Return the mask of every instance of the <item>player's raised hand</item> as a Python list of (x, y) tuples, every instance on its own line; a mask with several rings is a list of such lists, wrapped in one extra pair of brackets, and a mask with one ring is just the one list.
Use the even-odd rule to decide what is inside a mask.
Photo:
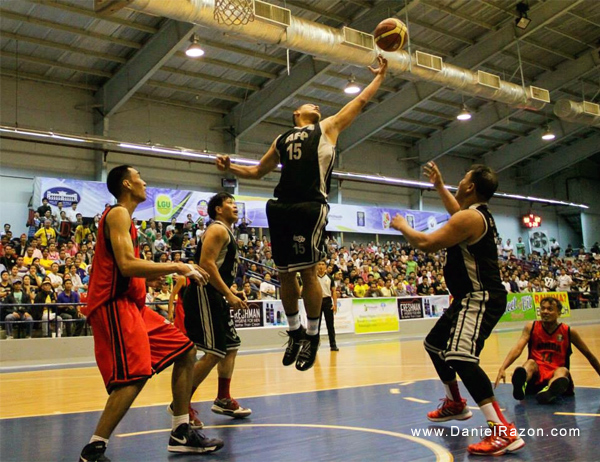
[(390, 224), (390, 227), (399, 231), (401, 231), (401, 227), (405, 224), (407, 223), (405, 218), (401, 215), (400, 214), (396, 214), (392, 220)]
[(216, 165), (219, 171), (228, 171), (230, 168), (231, 164), (231, 160), (229, 156), (225, 155), (217, 155), (216, 161)]
[(501, 379), (503, 383), (506, 383), (506, 373), (504, 369), (500, 369), (497, 376), (496, 381), (495, 379), (494, 389), (497, 387)]
[(380, 75), (383, 77), (385, 77), (388, 65), (388, 61), (380, 55), (378, 55), (377, 59), (378, 63), (378, 67), (374, 68), (370, 66), (368, 68), (375, 76)]
[(424, 173), (435, 186), (443, 186), (443, 180), (442, 175), (437, 165), (432, 161), (431, 161), (424, 165)]

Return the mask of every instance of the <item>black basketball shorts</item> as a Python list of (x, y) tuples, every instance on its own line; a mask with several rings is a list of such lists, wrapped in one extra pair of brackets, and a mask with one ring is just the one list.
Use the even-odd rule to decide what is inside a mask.
[(284, 203), (274, 200), (268, 200), (266, 210), (269, 225), (273, 258), (280, 272), (286, 272), (297, 271), (314, 266), (326, 256), (324, 245), (324, 234), (330, 205), (316, 202)]
[(230, 314), (230, 309), (223, 296), (211, 287), (201, 286), (190, 284), (184, 295), (185, 326), (188, 336), (195, 344), (198, 349), (222, 358), (226, 355), (227, 351), (239, 349), (241, 343)]

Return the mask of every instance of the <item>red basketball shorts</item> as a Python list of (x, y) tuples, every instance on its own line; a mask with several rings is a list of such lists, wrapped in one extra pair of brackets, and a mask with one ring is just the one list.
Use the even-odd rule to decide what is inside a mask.
[(107, 389), (109, 393), (116, 387), (129, 384), (146, 379), (168, 367), (178, 357), (193, 348), (193, 343), (183, 334), (160, 315), (146, 307), (140, 310), (134, 303), (127, 299), (119, 299), (96, 309), (88, 318), (93, 330), (96, 360)]

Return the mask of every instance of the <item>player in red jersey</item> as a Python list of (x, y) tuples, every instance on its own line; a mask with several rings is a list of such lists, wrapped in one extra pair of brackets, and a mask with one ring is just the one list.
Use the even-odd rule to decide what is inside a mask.
[(569, 369), (570, 356), (572, 351), (571, 344), (575, 345), (600, 375), (600, 363), (575, 330), (563, 323), (558, 322), (562, 309), (562, 305), (558, 299), (547, 297), (540, 301), (540, 311), (541, 321), (534, 321), (529, 323), (524, 327), (521, 337), (508, 354), (498, 373), (495, 384), (496, 387), (501, 380), (506, 381), (506, 370), (521, 354), (527, 344), (529, 352), (527, 361), (521, 367), (517, 367), (512, 375), (513, 395), (516, 400), (523, 400), (526, 394), (536, 394), (537, 401), (543, 405), (551, 402), (561, 395), (573, 395), (573, 383)]
[(80, 462), (97, 461), (110, 462), (104, 454), (110, 436), (150, 377), (174, 363), (172, 385), (174, 414), (168, 449), (172, 452), (199, 453), (212, 452), (222, 448), (223, 442), (219, 439), (210, 439), (190, 427), (188, 411), (191, 394), (193, 368), (196, 355), (195, 347), (184, 335), (161, 316), (145, 306), (145, 278), (154, 279), (173, 273), (187, 276), (202, 284), (208, 281), (208, 274), (196, 265), (180, 263), (156, 263), (140, 259), (137, 244), (137, 231), (132, 221), (132, 215), (137, 206), (146, 200), (146, 184), (133, 167), (124, 165), (112, 169), (107, 178), (107, 188), (118, 201), (116, 205), (106, 209), (99, 223), (93, 270), (89, 285), (88, 305), (82, 309), (93, 329), (96, 359), (109, 395), (106, 405), (89, 444), (81, 451)]

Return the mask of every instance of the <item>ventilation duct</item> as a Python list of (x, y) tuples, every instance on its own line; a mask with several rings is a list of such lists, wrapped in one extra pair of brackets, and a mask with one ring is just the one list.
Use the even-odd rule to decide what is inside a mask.
[[(273, 44), (335, 63), (343, 63), (363, 67), (373, 64), (377, 51), (357, 49), (356, 45), (348, 42), (343, 30), (334, 28), (291, 15), (289, 27), (283, 27), (257, 18), (245, 25), (229, 26), (217, 23), (213, 18), (214, 0), (126, 0), (126, 7), (146, 14), (165, 17), (214, 29), (261, 43)], [(428, 69), (418, 65), (415, 57), (412, 57), (405, 51), (384, 54), (388, 60), (390, 72), (398, 77), (410, 80), (424, 80), (448, 87), (462, 93), (504, 103), (514, 107), (538, 110), (545, 106), (544, 102), (530, 97), (528, 92), (521, 86), (498, 79), (500, 88), (494, 88), (479, 84), (478, 73), (445, 63), (440, 71)]]
[(578, 123), (596, 127), (600, 127), (600, 106), (597, 104), (589, 102), (577, 102), (567, 99), (559, 99), (554, 106), (554, 114), (561, 119), (570, 122)]

